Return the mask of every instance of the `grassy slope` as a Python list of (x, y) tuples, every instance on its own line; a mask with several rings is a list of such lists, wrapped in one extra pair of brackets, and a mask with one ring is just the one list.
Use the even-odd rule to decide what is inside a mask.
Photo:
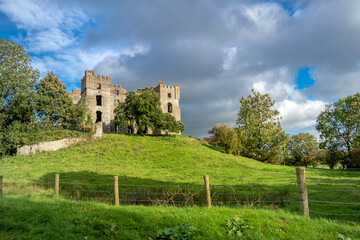
[[(120, 184), (164, 184), (168, 185), (187, 184), (194, 184), (202, 187), (204, 175), (209, 175), (212, 185), (225, 184), (235, 188), (237, 184), (264, 184), (252, 186), (245, 190), (245, 186), (237, 186), (237, 191), (281, 191), (285, 190), (289, 192), (285, 199), (296, 200), (297, 194), (295, 168), (291, 167), (266, 164), (251, 159), (229, 155), (219, 152), (191, 137), (159, 137), (110, 134), (99, 140), (83, 142), (76, 146), (54, 152), (43, 153), (30, 156), (17, 156), (0, 159), (0, 175), (4, 175), (4, 182), (34, 182), (41, 183), (48, 182), (52, 184), (55, 172), (60, 172), (61, 181), (66, 182), (94, 183), (99, 182), (112, 184), (112, 175), (120, 175)], [(314, 200), (340, 202), (354, 202), (358, 204), (360, 175), (358, 171), (335, 171), (313, 170), (307, 172), (309, 198)], [(355, 214), (360, 212), (360, 205), (337, 205), (322, 203), (310, 202), (310, 209), (319, 212), (342, 214)], [(7, 184), (4, 190), (5, 194), (16, 193), (33, 195), (34, 188), (15, 188), (19, 185)], [(311, 213), (312, 217), (326, 217), (336, 219), (360, 222), (360, 216), (324, 215)], [(295, 201), (290, 204), (279, 206), (287, 210), (299, 210), (299, 203)], [(52, 189), (42, 190), (37, 186), (38, 195), (53, 195)], [(219, 192), (228, 190), (216, 188), (213, 190)], [(261, 197), (257, 192), (254, 201)], [(110, 190), (98, 188), (94, 190)]]
[(159, 207), (125, 206), (115, 207), (97, 203), (76, 202), (66, 200), (44, 199), (32, 199), (20, 197), (2, 197), (0, 201), (0, 239), (82, 239), (86, 236), (90, 239), (142, 239), (155, 238), (157, 230), (167, 227), (174, 227), (180, 224), (187, 223), (197, 227), (199, 236), (203, 239), (213, 240), (224, 239), (232, 239), (227, 236), (226, 221), (236, 217), (246, 221), (254, 228), (246, 231), (246, 237), (237, 239), (265, 239), (269, 240), (286, 239), (297, 239), (308, 240), (319, 239), (336, 240), (339, 233), (356, 240), (360, 235), (360, 230), (358, 226), (350, 226), (322, 220), (311, 220), (281, 211), (266, 210), (262, 209), (256, 210), (249, 208), (235, 208), (217, 207), (212, 209), (200, 207), (177, 208), (173, 207)]

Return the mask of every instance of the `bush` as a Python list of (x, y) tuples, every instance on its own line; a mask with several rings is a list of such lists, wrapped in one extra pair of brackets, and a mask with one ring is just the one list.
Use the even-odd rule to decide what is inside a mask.
[(174, 240), (178, 239), (181, 240), (185, 240), (198, 239), (198, 236), (196, 236), (197, 228), (188, 224), (182, 224), (172, 228), (168, 228), (162, 229), (157, 231), (157, 234), (156, 239), (159, 240)]
[(250, 229), (253, 229), (253, 227), (248, 225), (248, 223), (247, 222), (242, 220), (237, 217), (236, 217), (231, 220), (227, 220), (226, 226), (228, 233), (228, 235), (233, 236), (241, 236), (245, 235), (245, 232)]
[(222, 124), (217, 124), (213, 126), (213, 127), (208, 133), (213, 135), (205, 140), (209, 142), (209, 143), (215, 146), (219, 146), (224, 148), (226, 153), (228, 153), (238, 155), (241, 153), (241, 144), (240, 146), (238, 135), (234, 129), (230, 126)]

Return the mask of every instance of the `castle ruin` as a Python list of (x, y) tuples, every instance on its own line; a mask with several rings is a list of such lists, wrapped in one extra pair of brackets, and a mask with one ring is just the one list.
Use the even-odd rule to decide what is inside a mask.
[[(115, 85), (111, 84), (111, 76), (96, 75), (93, 70), (86, 70), (84, 76), (81, 81), (81, 90), (73, 90), (69, 95), (74, 103), (77, 104), (80, 100), (84, 98), (91, 112), (91, 116), (94, 122), (95, 123), (102, 122), (103, 126), (103, 131), (107, 133), (114, 132), (128, 132), (128, 129), (120, 129), (114, 124), (115, 117), (114, 110), (119, 102), (125, 102), (127, 90), (126, 90), (120, 85)], [(157, 86), (153, 87), (154, 91), (159, 94), (161, 104), (161, 108), (164, 113), (169, 113), (174, 116), (177, 121), (181, 121), (181, 115), (179, 103), (180, 95), (180, 85), (170, 86), (164, 85), (163, 81), (159, 81)]]

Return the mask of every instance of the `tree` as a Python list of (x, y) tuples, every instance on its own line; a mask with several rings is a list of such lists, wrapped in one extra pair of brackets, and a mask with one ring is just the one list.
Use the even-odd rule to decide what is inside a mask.
[(184, 131), (184, 126), (182, 122), (176, 120), (174, 116), (168, 113), (163, 113), (162, 116), (161, 123), (157, 126), (158, 128), (167, 132), (175, 132), (175, 133)]
[(230, 126), (222, 124), (216, 124), (208, 132), (211, 136), (208, 140), (210, 144), (214, 145), (215, 146), (219, 146), (224, 148), (226, 153), (228, 153), (238, 155), (242, 152), (242, 148), (240, 144), (239, 137), (236, 131)]
[(36, 87), (37, 92), (39, 97), (37, 103), (37, 113), (42, 124), (46, 126), (61, 126), (65, 129), (88, 131), (91, 131), (92, 127), (91, 121), (88, 109), (83, 100), (76, 105), (74, 104), (66, 90), (66, 86), (58, 79), (53, 72), (49, 72), (46, 77), (39, 82)]
[(66, 86), (60, 82), (57, 76), (53, 72), (49, 72), (40, 82), (36, 87), (39, 97), (38, 102), (38, 110), (37, 112), (40, 117), (41, 121), (45, 124), (50, 124), (50, 126), (63, 126), (68, 129), (72, 113), (74, 109), (74, 105), (67, 92), (66, 91)]
[(26, 132), (31, 128), (34, 123), (35, 118), (36, 98), (35, 85), (40, 73), (31, 67), (31, 59), (22, 46), (9, 40), (0, 39), (0, 155), (13, 152), (15, 145), (6, 143), (5, 140), (10, 136), (14, 135), (15, 131), (22, 130)]
[(324, 111), (318, 116), (316, 128), (320, 133), (321, 147), (327, 149), (329, 153), (335, 153), (333, 155), (338, 152), (345, 152), (343, 159), (339, 160), (344, 168), (351, 162), (353, 146), (356, 142), (357, 138), (360, 134), (360, 93), (356, 94), (339, 100), (332, 104), (327, 104)]
[(240, 110), (238, 114), (237, 125), (238, 130), (245, 136), (246, 141), (242, 144), (244, 147), (244, 155), (261, 161), (274, 161), (277, 157), (278, 159), (284, 145), (286, 136), (281, 128), (279, 112), (272, 109), (275, 103), (271, 98), (269, 94), (262, 94), (252, 89), (252, 95), (250, 95), (246, 98), (242, 97), (240, 100)]
[(140, 134), (144, 133), (145, 134), (151, 130), (160, 129), (175, 132), (184, 131), (184, 125), (180, 122), (176, 122), (175, 118), (172, 115), (163, 113), (160, 107), (160, 97), (154, 90), (149, 88), (141, 89), (135, 91), (131, 91), (127, 93), (126, 99), (124, 103), (119, 103), (115, 110), (116, 118), (115, 123), (122, 127), (128, 128), (137, 129)]
[(37, 80), (39, 76), (39, 72), (31, 67), (31, 59), (22, 46), (9, 40), (0, 39), (0, 129), (10, 125), (15, 121), (18, 121), (22, 123), (32, 123), (34, 120), (35, 104), (34, 99), (36, 98), (36, 94), (34, 88)]
[(316, 137), (309, 133), (300, 133), (290, 136), (290, 140), (287, 144), (287, 148), (289, 152), (290, 157), (286, 160), (289, 164), (290, 165), (299, 165), (307, 167), (307, 166), (312, 164), (312, 160), (316, 160), (313, 158), (311, 158), (310, 154), (315, 154), (315, 152), (311, 152), (319, 149), (319, 148)]

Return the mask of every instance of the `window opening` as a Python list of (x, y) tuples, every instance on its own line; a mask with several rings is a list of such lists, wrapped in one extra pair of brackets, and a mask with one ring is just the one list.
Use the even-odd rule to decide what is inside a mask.
[(168, 98), (171, 98), (171, 93), (168, 93)]
[(97, 97), (96, 95), (96, 100), (97, 106), (102, 106), (102, 97), (103, 96), (99, 95)]
[(119, 90), (115, 90), (115, 95), (119, 95)]
[(97, 111), (96, 114), (96, 122), (101, 122), (102, 120), (102, 112), (101, 111)]
[(97, 84), (97, 89), (101, 89), (101, 84)]
[(172, 113), (172, 104), (170, 103), (168, 103), (168, 112), (171, 113)]

